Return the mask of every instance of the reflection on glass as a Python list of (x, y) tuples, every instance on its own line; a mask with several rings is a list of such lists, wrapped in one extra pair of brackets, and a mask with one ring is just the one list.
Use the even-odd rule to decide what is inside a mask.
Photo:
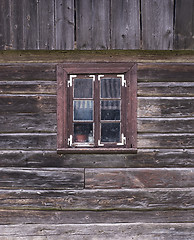
[(101, 142), (120, 142), (120, 123), (101, 123)]
[(83, 143), (94, 143), (93, 128), (93, 123), (74, 123), (74, 142)]
[(104, 100), (102, 101), (101, 102), (101, 120), (120, 120), (120, 100)]
[(93, 80), (91, 79), (74, 79), (74, 98), (92, 98), (92, 94), (93, 90), (92, 92)]
[(75, 100), (73, 101), (74, 113), (74, 120), (93, 120), (93, 100)]
[(120, 78), (104, 78), (102, 79), (101, 80), (101, 98), (120, 98), (121, 94), (120, 93)]

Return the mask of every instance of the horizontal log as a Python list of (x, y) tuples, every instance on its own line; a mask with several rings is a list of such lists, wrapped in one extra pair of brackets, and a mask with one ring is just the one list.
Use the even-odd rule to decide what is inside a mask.
[(153, 64), (138, 64), (138, 80), (141, 81), (159, 81), (159, 82), (163, 81), (168, 82), (172, 81), (179, 82), (189, 82), (189, 81), (193, 82), (194, 80), (194, 65), (192, 64), (176, 64), (172, 63), (168, 64), (164, 63), (158, 64), (160, 63), (157, 63)]
[[(0, 136), (0, 149), (4, 150), (8, 149), (17, 150), (39, 150), (56, 150), (57, 140), (57, 133), (2, 133)], [(162, 134), (154, 133), (146, 134), (138, 134), (138, 146), (137, 144), (138, 149), (145, 148), (151, 148), (156, 149), (160, 148), (179, 149), (193, 148), (194, 144), (194, 133), (188, 134), (174, 134), (176, 133), (170, 134)]]
[(0, 168), (0, 189), (73, 189), (83, 189), (84, 185), (84, 169), (77, 169), (73, 168), (69, 169), (63, 168), (40, 168), (42, 169), (28, 168), (23, 169), (21, 168)]
[(194, 189), (190, 188), (180, 189), (182, 188), (156, 189), (150, 189), (128, 189), (123, 190), (119, 189), (115, 190), (48, 190), (0, 190), (0, 209), (16, 209), (51, 210), (168, 210), (175, 209), (185, 210), (194, 209)]
[(22, 240), (26, 239), (30, 240), (41, 239), (51, 239), (55, 240), (62, 239), (70, 239), (74, 240), (83, 239), (87, 240), (94, 239), (105, 239), (109, 240), (114, 239), (145, 239), (149, 240), (158, 239), (167, 239), (178, 240), (193, 239), (194, 235), (193, 229), (194, 227), (194, 223), (154, 223), (117, 223), (113, 224), (59, 224), (61, 225), (53, 224), (35, 224), (13, 225), (0, 225), (0, 240), (11, 239), (18, 239)]
[(23, 150), (28, 149), (42, 149), (46, 150), (52, 149), (52, 150), (56, 149), (57, 141), (56, 137), (56, 133), (16, 133), (12, 134), (0, 134), (0, 149), (19, 149)]
[(23, 133), (36, 132), (56, 132), (57, 128), (57, 118), (56, 113), (47, 113), (41, 112), (43, 113), (5, 113), (1, 115), (0, 116), (0, 123), (1, 121), (0, 128), (0, 132), (3, 133), (19, 133), (25, 132)]
[(56, 65), (51, 63), (52, 64), (38, 63), (22, 63), (18, 64), (12, 63), (14, 64), (0, 64), (0, 81), (20, 81), (43, 80), (56, 80)]
[(159, 97), (159, 96), (164, 97), (176, 97), (174, 96), (181, 97), (193, 97), (194, 95), (194, 82), (168, 82), (164, 81), (166, 82), (139, 82), (138, 85), (138, 96), (145, 97), (150, 97), (154, 96)]
[(24, 210), (10, 210), (0, 209), (0, 221), (2, 225), (9, 224), (45, 224), (43, 223), (52, 224), (79, 224), (104, 223), (132, 223), (136, 222), (141, 223), (173, 223), (190, 223), (194, 222), (194, 210), (180, 210), (158, 211), (119, 211), (115, 210), (111, 211), (67, 211), (52, 211)]
[(194, 149), (138, 149), (137, 154), (63, 154), (57, 154), (56, 151), (31, 151), (33, 150), (28, 151), (24, 150), (6, 150), (0, 151), (0, 167), (11, 167), (9, 166), (17, 167), (47, 167), (84, 168), (125, 168), (125, 167), (132, 168), (136, 168), (153, 167), (157, 168), (166, 167), (194, 167)]
[(138, 100), (138, 110), (137, 108), (138, 117), (168, 117), (172, 118), (181, 117), (193, 117), (193, 112), (194, 98), (192, 97), (186, 97), (188, 98), (182, 97), (139, 97)]
[(0, 93), (7, 94), (55, 94), (56, 96), (56, 82), (52, 81), (0, 81)]
[(194, 168), (185, 169), (181, 168), (171, 169), (156, 169), (146, 168), (134, 169), (128, 168), (122, 169), (116, 168), (118, 169), (105, 169), (101, 168), (95, 169), (87, 169), (86, 167), (85, 174), (85, 189), (110, 189), (133, 188), (177, 188), (194, 187)]
[(51, 113), (55, 112), (56, 114), (56, 96), (50, 95), (51, 96), (45, 95), (0, 95), (0, 103), (1, 107), (0, 109), (0, 113), (41, 113), (39, 112), (47, 113)]
[(193, 133), (194, 131), (194, 118), (138, 118), (137, 123), (138, 121), (138, 132), (141, 133), (185, 133)]
[(193, 148), (194, 146), (194, 133), (185, 133), (180, 134), (176, 133), (156, 134), (148, 133), (150, 134), (144, 133), (146, 134), (138, 134), (138, 142), (137, 147), (140, 148), (170, 148), (168, 149), (177, 148), (182, 149), (189, 148)]

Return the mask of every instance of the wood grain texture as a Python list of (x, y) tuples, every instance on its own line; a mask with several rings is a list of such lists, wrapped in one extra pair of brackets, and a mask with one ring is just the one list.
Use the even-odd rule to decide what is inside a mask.
[(45, 222), (48, 224), (78, 224), (107, 223), (154, 223), (193, 223), (194, 219), (194, 210), (181, 210), (159, 211), (135, 211), (137, 210), (129, 211), (120, 211), (116, 210), (110, 211), (67, 211), (69, 210), (61, 211), (51, 211), (43, 210), (45, 211), (33, 210), (11, 210), (0, 209), (0, 220), (1, 224), (5, 225), (16, 224), (45, 224)]
[(193, 37), (194, 33), (194, 13), (193, 15), (194, 9), (194, 4), (193, 0), (189, 0), (183, 1), (184, 0), (180, 0), (176, 2), (175, 9), (175, 25), (174, 44), (174, 49), (193, 49), (194, 47), (194, 41)]
[(190, 168), (191, 169), (181, 169), (183, 168), (175, 169), (146, 169), (148, 168), (140, 169), (127, 169), (129, 168), (123, 169), (88, 169), (86, 167), (85, 174), (85, 189), (121, 189), (126, 188), (124, 189), (131, 188), (177, 188), (194, 187), (194, 169)]
[(71, 154), (63, 155), (57, 154), (55, 150), (54, 151), (42, 150), (38, 150), (34, 151), (25, 149), (26, 150), (0, 150), (0, 166), (3, 167), (34, 167), (38, 168), (45, 167), (59, 167), (72, 168), (70, 167), (79, 168), (128, 168), (139, 168), (150, 167), (161, 168), (166, 167), (170, 168), (179, 167), (194, 167), (194, 149), (138, 149), (138, 154), (91, 154)]
[(59, 49), (63, 50), (64, 49), (69, 50), (74, 49), (74, 30), (75, 26), (74, 19), (74, 0), (69, 0), (65, 1), (61, 0), (55, 0), (55, 19), (56, 35), (55, 33), (56, 41), (56, 48), (54, 49)]
[(119, 190), (121, 189), (113, 190), (21, 190), (0, 190), (0, 209), (14, 209), (59, 210), (159, 210), (179, 210), (194, 209), (194, 193), (193, 188), (183, 188), (185, 189), (177, 188), (171, 188), (167, 189), (141, 189)]
[(163, 0), (158, 1), (156, 0), (144, 0), (141, 5), (142, 17), (142, 35), (143, 49), (167, 50), (172, 49), (173, 49), (173, 19), (174, 1), (172, 0), (167, 0), (169, 1)]
[(64, 189), (84, 189), (84, 169), (74, 169), (76, 168), (66, 169), (62, 168), (58, 169), (54, 168), (44, 168), (40, 169), (30, 168), (0, 168), (0, 189)]
[(32, 240), (45, 239), (49, 237), (51, 239), (56, 240), (60, 238), (65, 239), (70, 239), (74, 240), (83, 239), (87, 240), (94, 239), (105, 239), (109, 240), (114, 239), (118, 239), (122, 240), (130, 238), (136, 240), (140, 239), (155, 240), (159, 239), (166, 240), (164, 239), (181, 240), (191, 240), (194, 236), (193, 231), (194, 223), (184, 223), (160, 224), (154, 223), (150, 224), (140, 223), (119, 223), (117, 224), (75, 224), (77, 225), (67, 224), (68, 225), (62, 224), (59, 225), (55, 224), (50, 225), (44, 224), (27, 224), (21, 227), (21, 225), (0, 226), (0, 240), (9, 239), (6, 236), (10, 239), (26, 239)]
[(112, 0), (111, 3), (111, 49), (139, 49), (140, 47), (140, 5), (138, 0), (132, 1), (128, 1), (122, 0), (118, 1), (116, 0)]

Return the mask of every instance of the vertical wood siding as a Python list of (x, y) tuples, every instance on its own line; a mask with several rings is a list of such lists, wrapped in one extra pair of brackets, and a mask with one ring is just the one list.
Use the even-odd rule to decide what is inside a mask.
[(47, 49), (70, 50), (78, 48), (82, 50), (125, 49), (146, 49), (157, 50), (180, 49), (194, 49), (194, 0), (135, 0), (131, 1), (125, 0), (32, 0), (1, 0), (0, 13), (0, 50), (11, 49)]

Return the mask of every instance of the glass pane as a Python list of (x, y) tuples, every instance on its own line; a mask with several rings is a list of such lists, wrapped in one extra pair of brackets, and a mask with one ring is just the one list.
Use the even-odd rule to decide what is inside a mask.
[(73, 101), (74, 109), (74, 120), (93, 120), (93, 100), (75, 100)]
[(120, 120), (120, 102), (122, 101), (118, 100), (104, 100), (102, 101), (101, 102), (101, 120)]
[(93, 90), (92, 92), (93, 80), (91, 79), (74, 79), (74, 98), (92, 98), (92, 94)]
[(74, 123), (74, 142), (78, 142), (82, 143), (86, 142), (90, 143), (94, 143), (93, 128), (93, 123)]
[(101, 141), (104, 142), (120, 142), (120, 123), (101, 123)]
[(101, 98), (120, 98), (121, 94), (120, 93), (120, 78), (104, 78), (102, 79), (101, 80)]

